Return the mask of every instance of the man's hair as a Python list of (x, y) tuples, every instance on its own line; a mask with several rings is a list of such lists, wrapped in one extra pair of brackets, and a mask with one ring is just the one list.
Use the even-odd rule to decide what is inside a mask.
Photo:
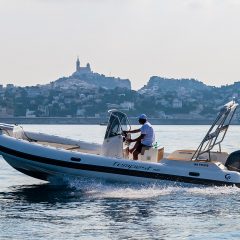
[(145, 124), (147, 120), (145, 119), (143, 119), (139, 118), (139, 123), (141, 124)]

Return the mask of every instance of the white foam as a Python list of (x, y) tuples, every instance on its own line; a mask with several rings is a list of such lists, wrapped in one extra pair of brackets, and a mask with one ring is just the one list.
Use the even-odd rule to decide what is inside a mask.
[(182, 186), (178, 184), (170, 182), (171, 183), (165, 183), (161, 185), (137, 185), (115, 184), (111, 184), (109, 183), (86, 179), (66, 179), (69, 188), (73, 189), (75, 192), (80, 191), (86, 196), (93, 198), (118, 199), (145, 199), (160, 198), (164, 196), (170, 195), (193, 196), (197, 196), (201, 195), (206, 196), (215, 195), (213, 196), (240, 194), (240, 188), (236, 187), (207, 187), (199, 185), (188, 185), (186, 184)]
[(239, 194), (240, 192), (240, 188), (239, 188), (235, 186), (223, 186), (219, 187), (215, 186), (216, 187), (194, 187), (186, 189), (187, 193), (194, 195), (220, 195), (227, 194), (225, 195)]

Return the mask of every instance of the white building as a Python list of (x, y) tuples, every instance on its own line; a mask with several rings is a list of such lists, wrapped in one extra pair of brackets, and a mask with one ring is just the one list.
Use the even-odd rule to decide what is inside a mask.
[(36, 112), (28, 109), (26, 111), (26, 117), (36, 117), (35, 113)]
[(120, 104), (120, 107), (126, 110), (130, 110), (134, 109), (134, 102), (124, 101), (124, 102)]
[(93, 72), (91, 70), (90, 64), (88, 63), (87, 62), (86, 67), (82, 67), (80, 66), (80, 62), (79, 58), (77, 58), (76, 65), (76, 70), (73, 74), (72, 76), (76, 76), (87, 75), (92, 75)]
[(48, 106), (43, 105), (39, 105), (38, 107), (38, 111), (42, 112), (40, 114), (40, 116), (45, 116), (43, 117), (49, 116), (49, 110)]
[(182, 108), (182, 100), (175, 98), (174, 100), (173, 98), (172, 107), (175, 108)]
[(0, 107), (0, 117), (12, 117), (13, 115), (13, 110), (11, 109), (9, 109), (5, 107)]
[(167, 100), (163, 99), (159, 100), (159, 102), (160, 102), (162, 106), (166, 107), (170, 106), (169, 102)]
[(85, 114), (85, 109), (77, 109), (76, 115), (80, 117), (84, 116)]

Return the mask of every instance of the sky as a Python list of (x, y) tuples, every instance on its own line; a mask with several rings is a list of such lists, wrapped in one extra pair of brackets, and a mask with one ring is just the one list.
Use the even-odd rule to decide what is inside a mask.
[(78, 55), (82, 66), (90, 63), (93, 71), (115, 77), (127, 78), (131, 80), (133, 89), (140, 89), (152, 75), (173, 78), (194, 78), (204, 82), (205, 84), (218, 86), (240, 81), (240, 0), (234, 0), (0, 0), (0, 84), (12, 83), (19, 86), (42, 84), (48, 83), (61, 77), (71, 75), (75, 69), (75, 62)]

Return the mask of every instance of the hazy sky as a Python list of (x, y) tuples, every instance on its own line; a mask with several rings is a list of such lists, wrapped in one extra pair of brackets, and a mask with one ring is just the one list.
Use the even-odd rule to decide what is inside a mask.
[(240, 80), (240, 0), (0, 0), (0, 84), (13, 83), (17, 85), (31, 85), (47, 83), (63, 76), (68, 76), (75, 70), (75, 61), (78, 54), (82, 65), (90, 62), (94, 71), (108, 75), (131, 79), (133, 89), (138, 89), (145, 84), (152, 75), (177, 78), (195, 78), (211, 85), (229, 84)]

